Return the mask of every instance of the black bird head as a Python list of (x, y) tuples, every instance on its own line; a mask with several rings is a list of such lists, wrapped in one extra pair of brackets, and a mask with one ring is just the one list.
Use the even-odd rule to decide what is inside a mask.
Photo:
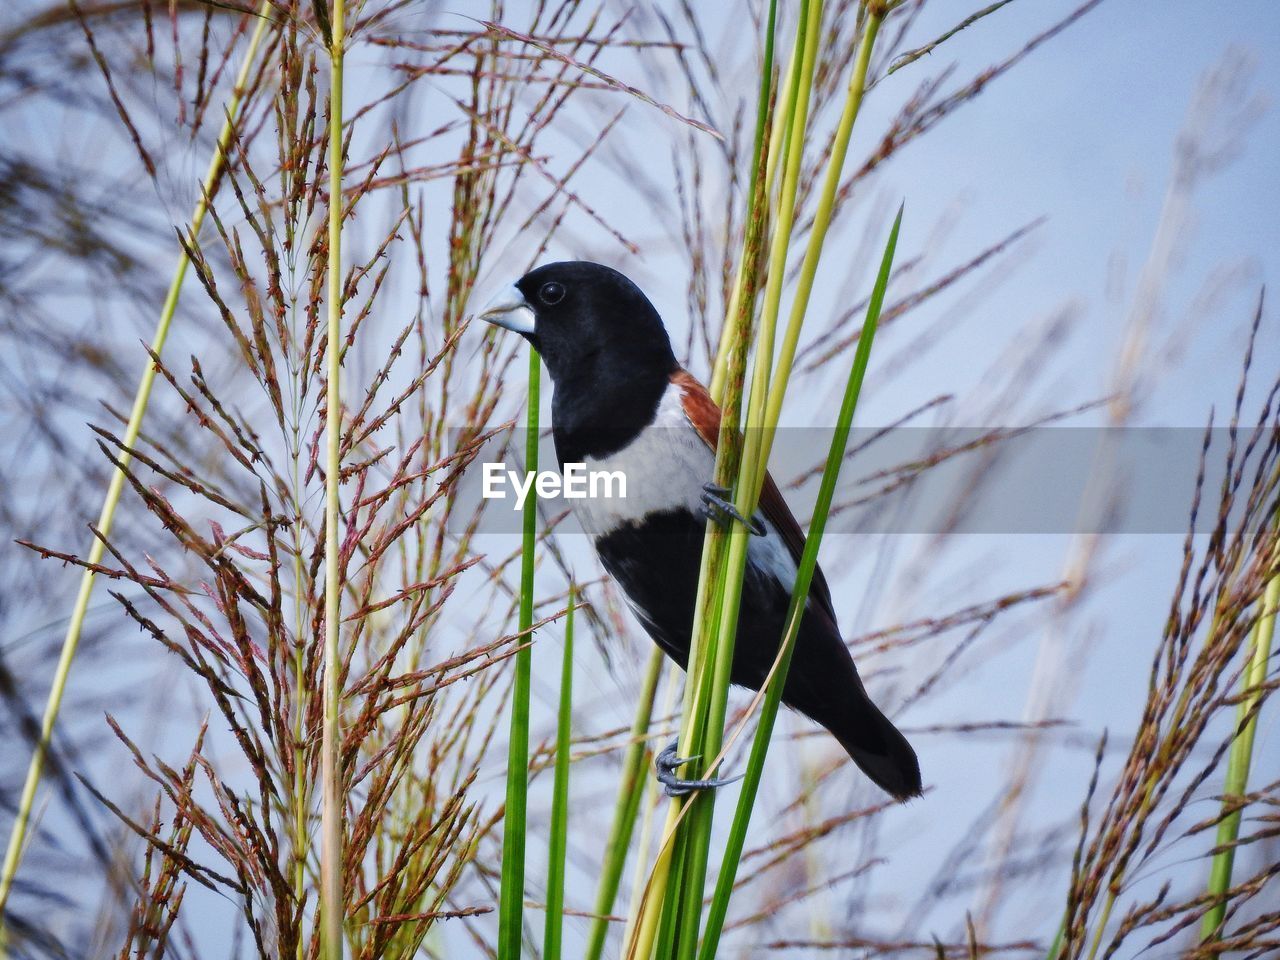
[(480, 313), (484, 320), (521, 334), (540, 352), (553, 381), (582, 378), (593, 380), (604, 374), (632, 379), (637, 372), (653, 373), (665, 380), (678, 366), (660, 316), (643, 292), (623, 274), (607, 266), (587, 261), (561, 261), (543, 265), (526, 274)]
[(481, 319), (521, 334), (539, 351), (555, 386), (553, 417), (557, 448), (563, 462), (582, 460), (585, 455), (601, 456), (625, 446), (652, 418), (673, 374), (680, 369), (659, 314), (641, 290), (622, 273), (603, 265), (584, 260), (548, 263), (529, 272), (482, 310)]

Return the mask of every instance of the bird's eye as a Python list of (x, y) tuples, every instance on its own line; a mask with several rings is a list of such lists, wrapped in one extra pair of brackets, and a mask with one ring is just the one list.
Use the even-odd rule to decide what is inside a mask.
[(560, 283), (552, 281), (544, 284), (539, 289), (538, 296), (544, 304), (551, 305), (555, 305), (563, 299), (565, 294), (565, 289)]

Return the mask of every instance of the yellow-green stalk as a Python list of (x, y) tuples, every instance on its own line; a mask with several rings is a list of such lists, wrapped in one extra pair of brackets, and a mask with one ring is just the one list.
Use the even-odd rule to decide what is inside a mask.
[[(712, 526), (705, 538), (683, 709), (679, 752), (686, 756), (699, 753), (714, 658), (707, 655), (711, 637), (719, 637), (724, 592), (723, 533)], [(753, 229), (759, 226), (769, 197), (762, 188), (769, 178), (761, 166), (778, 155), (779, 129), (795, 126), (800, 103), (806, 113), (818, 34), (815, 11), (820, 19), (820, 2), (804, 0), (789, 75), (803, 77), (782, 100), (784, 108), (775, 115), (770, 143), (762, 143), (768, 118), (771, 42), (766, 49), (766, 62), (759, 103), (747, 245), (751, 246)], [(679, 801), (671, 803), (658, 856), (653, 869), (627, 956), (644, 959), (652, 954), (661, 927), (664, 941), (675, 933), (675, 913), (681, 908), (667, 891), (677, 892), (687, 880), (683, 877), (686, 853), (684, 833), (675, 832), (690, 807)], [(754, 297), (735, 296), (738, 315), (725, 318), (727, 324), (742, 331), (721, 339), (721, 355), (715, 367), (726, 371), (725, 425), (717, 455), (717, 480), (724, 481), (736, 472), (725, 463), (736, 444), (724, 442), (737, 425), (741, 394), (741, 373), (736, 380), (730, 373), (729, 357), (736, 349), (739, 363), (744, 359)], [(772, 222), (774, 241), (770, 251), (776, 253), (778, 232), (784, 230), (789, 237), (793, 219), (798, 173), (784, 176), (779, 215)], [(803, 145), (804, 118), (799, 119), (799, 136), (787, 140), (792, 149)], [(772, 351), (771, 344), (758, 348), (757, 368), (763, 355), (766, 366)], [(745, 268), (754, 269), (756, 256), (745, 251), (740, 261)], [(773, 33), (775, 7), (771, 5), (769, 38)], [(795, 158), (796, 148), (787, 151), (788, 160)]]
[(340, 690), (341, 659), (339, 645), (341, 595), (340, 572), (339, 500), (341, 428), (340, 381), (342, 298), (341, 241), (343, 206), (343, 74), (345, 31), (345, 0), (333, 0), (330, 25), (329, 185), (327, 291), (325, 531), (325, 622), (321, 759), (322, 793), (321, 851), (321, 923), (323, 956), (328, 960), (341, 960), (343, 952), (343, 926), (344, 900), (342, 879), (344, 798), (340, 789), (339, 750), (341, 741)]
[[(637, 848), (640, 853), (635, 866), (632, 894), (627, 915), (627, 920), (624, 930), (623, 945), (628, 946), (635, 942), (637, 926), (642, 918), (642, 908), (647, 888), (645, 854), (650, 849), (653, 829), (660, 793), (656, 779), (649, 779), (645, 792), (644, 811), (641, 821), (641, 832)], [(678, 695), (681, 678), (675, 671), (669, 673), (660, 716), (667, 717), (673, 714)]]
[[(766, 422), (775, 424), (779, 421), (785, 393), (824, 244), (833, 214), (851, 134), (863, 100), (871, 56), (884, 14), (870, 11), (866, 19), (841, 118), (839, 122), (817, 206), (805, 256), (801, 266), (787, 327), (776, 364), (765, 415)], [(771, 445), (771, 432), (765, 439), (756, 484), (762, 485)]]
[(760, 716), (714, 894), (711, 899), (699, 956), (700, 960), (714, 960), (741, 856), (769, 744), (806, 602), (817, 565), (817, 557), (865, 374), (894, 256), (902, 215), (901, 207), (890, 232), (857, 347), (820, 484), (819, 493), (801, 557), (777, 660), (755, 701), (762, 703)]
[[(768, 388), (774, 336), (791, 230), (793, 225), (809, 100), (816, 58), (822, 9), (821, 0), (807, 0), (802, 5), (800, 26), (805, 41), (797, 46), (802, 62), (788, 127), (790, 144), (783, 170), (782, 191), (777, 215), (773, 222), (763, 311), (759, 327), (741, 463), (753, 462), (759, 453), (760, 427)], [(724, 624), (724, 614), (731, 609), (735, 625), (741, 585), (741, 572), (736, 588), (733, 584), (735, 568), (744, 569), (749, 533), (739, 525), (734, 525), (728, 533), (729, 557), (727, 572), (720, 573), (719, 591), (721, 595), (719, 640), (733, 631)], [(692, 697), (686, 693), (684, 721), (686, 728), (693, 726), (696, 734), (701, 726), (698, 719), (704, 714), (705, 701), (698, 698), (705, 689), (693, 684)], [(759, 491), (744, 490), (739, 482), (735, 504), (745, 517), (753, 514)], [(700, 735), (681, 740), (681, 750), (686, 756), (705, 746)], [(721, 444), (718, 459), (723, 457), (729, 445)], [(691, 663), (700, 651), (695, 649), (691, 654)], [(715, 643), (717, 655), (723, 645)]]
[[(771, 7), (763, 66), (762, 89), (757, 118), (756, 163), (763, 144), (761, 139), (765, 129), (769, 129), (763, 184), (764, 206), (758, 211), (749, 209), (748, 217), (759, 215), (764, 223), (776, 180), (778, 154), (787, 140), (786, 132), (793, 110), (796, 84), (795, 77), (800, 68), (803, 48), (804, 31), (797, 30), (790, 60), (770, 123), (768, 112), (771, 94), (776, 7), (776, 2)], [(723, 326), (708, 390), (717, 405), (723, 406), (734, 325), (731, 319), (738, 316), (750, 271), (754, 271), (756, 264), (747, 262), (747, 244), (744, 240), (744, 249), (740, 254), (734, 287), (725, 313), (726, 321)], [(754, 194), (748, 196), (749, 208), (755, 205)], [(752, 228), (748, 220), (747, 231)]]
[(601, 869), (601, 878), (593, 911), (596, 915), (592, 922), (584, 960), (600, 960), (608, 933), (608, 921), (604, 919), (613, 909), (645, 786), (645, 760), (648, 754), (645, 739), (651, 721), (656, 689), (662, 671), (664, 655), (655, 645), (645, 669), (635, 718), (630, 731), (630, 740), (622, 762), (622, 773), (613, 821)]
[[(753, 516), (761, 489), (755, 478), (763, 478), (762, 457), (768, 456), (762, 437), (769, 428), (766, 417), (775, 334), (797, 197), (822, 18), (822, 0), (810, 0), (803, 6), (799, 29), (804, 31), (804, 45), (781, 174), (782, 186), (770, 244), (769, 263), (745, 423), (746, 432), (736, 488), (736, 507), (743, 516)], [(721, 746), (733, 652), (750, 532), (737, 523), (728, 532), (727, 556), (719, 580), (720, 607), (715, 634), (707, 645), (706, 658), (711, 667), (709, 688), (705, 679), (697, 686), (698, 701), (684, 719), (689, 733), (687, 755), (716, 756)], [(682, 960), (692, 958), (696, 948), (711, 830), (714, 795), (708, 792), (691, 799), (695, 811), (686, 829), (687, 844), (682, 881), (683, 896), (676, 954)]]
[[(1102, 945), (1102, 940), (1121, 892), (1124, 875), (1122, 870), (1116, 870), (1111, 877), (1087, 955), (1087, 960), (1095, 960)], [(1181, 728), (1191, 706), (1193, 687), (1188, 685), (1183, 688), (1170, 718), (1169, 729)], [(1143, 795), (1136, 814), (1140, 819), (1147, 815), (1155, 799), (1156, 781), (1149, 777), (1143, 787)], [(1208, 633), (1211, 640), (1224, 625), (1222, 609), (1215, 609)], [(1065, 937), (1065, 929), (1060, 937), (1056, 937), (1053, 950), (1057, 949)], [(1167, 741), (1159, 744), (1156, 748), (1162, 754), (1168, 748)], [(1054, 957), (1056, 952), (1048, 955)]]
[(568, 828), (568, 798), (571, 740), (574, 609), (576, 602), (576, 591), (572, 582), (569, 587), (561, 674), (548, 865), (543, 960), (560, 960), (563, 925), (564, 886)]
[(1241, 681), (1243, 693), (1238, 709), (1238, 733), (1231, 747), (1224, 787), (1224, 815), (1218, 826), (1216, 840), (1218, 851), (1213, 857), (1207, 891), (1212, 897), (1223, 898), (1211, 906), (1202, 919), (1201, 942), (1211, 942), (1219, 937), (1227, 906), (1225, 895), (1230, 887), (1241, 817), (1241, 809), (1228, 809), (1238, 803), (1247, 789), (1257, 725), (1257, 711), (1270, 660), (1277, 611), (1280, 607), (1280, 575), (1269, 580), (1264, 592), (1258, 619), (1252, 630), (1250, 659)]
[[(118, 457), (118, 466), (113, 470), (96, 525), (97, 533), (86, 555), (87, 568), (83, 572), (43, 714), (40, 733), (31, 758), (13, 823), (0, 876), (0, 917), (4, 910), (23, 854), (35, 798), (72, 665), (75, 658), (96, 579), (92, 566), (100, 565), (126, 478), (125, 474), (146, 413), (156, 373), (155, 364), (148, 358), (138, 383)], [(192, 214), (187, 243), (196, 244), (213, 193), (223, 172), (253, 64), (270, 21), (270, 3), (264, 2), (257, 13), (257, 22), (225, 108), (225, 117)], [(178, 303), (190, 259), (185, 249), (180, 252), (150, 344), (151, 354), (162, 355)], [(0, 952), (4, 949), (4, 930), (0, 921)]]
[[(794, 59), (787, 73), (788, 88), (774, 121), (764, 179), (771, 184), (775, 170), (782, 179), (771, 229), (767, 276), (746, 420), (745, 443), (735, 487), (735, 507), (745, 515), (753, 514), (763, 484), (770, 450), (826, 232), (830, 224), (850, 136), (864, 96), (871, 55), (886, 9), (870, 5), (825, 177), (793, 307), (776, 367), (773, 363), (773, 350), (796, 200), (822, 17), (820, 1), (802, 4)], [(691, 653), (680, 753), (718, 759), (701, 769), (704, 776), (711, 774), (720, 755), (736, 627), (749, 535), (736, 525), (728, 535), (727, 555), (721, 562), (714, 558), (715, 537), (709, 535), (702, 575), (715, 578), (711, 588), (698, 594), (714, 598), (704, 619), (700, 605)], [(707, 795), (673, 807), (668, 820), (668, 835), (651, 881), (646, 910), (652, 915), (659, 893), (664, 893), (662, 923), (646, 915), (630, 955), (644, 958), (657, 941), (659, 953), (674, 943), (674, 955), (683, 960), (694, 956), (711, 829), (711, 798)], [(714, 384), (725, 393), (729, 365), (723, 353), (732, 337), (722, 337)], [(741, 296), (741, 271), (731, 300), (736, 304)], [(670, 832), (682, 818), (689, 821), (672, 839)], [(667, 889), (681, 888), (681, 897), (673, 898)], [(731, 430), (737, 418), (725, 417)]]

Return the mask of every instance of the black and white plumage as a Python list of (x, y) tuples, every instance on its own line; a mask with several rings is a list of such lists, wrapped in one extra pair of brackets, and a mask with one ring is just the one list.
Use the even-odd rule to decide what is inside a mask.
[[(623, 471), (628, 479), (626, 498), (576, 500), (572, 502), (606, 569), (622, 589), (645, 629), (667, 655), (684, 667), (687, 662), (705, 524), (703, 490), (712, 478), (720, 412), (704, 387), (678, 364), (658, 312), (634, 283), (613, 269), (587, 261), (545, 264), (527, 274), (482, 314), (485, 319), (522, 334), (540, 351), (553, 382), (553, 435), (560, 464), (582, 462), (591, 470)], [(875, 784), (904, 800), (922, 792), (918, 761), (909, 743), (869, 698), (839, 632), (828, 584), (819, 569), (814, 576), (782, 701), (828, 729)], [(771, 478), (767, 478), (756, 520), (763, 534), (750, 539), (732, 673), (733, 683), (758, 690), (775, 658), (805, 537)]]

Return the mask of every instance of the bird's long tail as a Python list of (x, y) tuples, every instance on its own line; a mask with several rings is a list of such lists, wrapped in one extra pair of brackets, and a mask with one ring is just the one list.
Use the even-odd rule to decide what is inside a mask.
[(905, 800), (920, 795), (922, 791), (920, 768), (915, 752), (905, 737), (878, 708), (858, 682), (857, 689), (850, 691), (832, 724), (825, 724), (857, 765), (872, 781), (899, 800)]

